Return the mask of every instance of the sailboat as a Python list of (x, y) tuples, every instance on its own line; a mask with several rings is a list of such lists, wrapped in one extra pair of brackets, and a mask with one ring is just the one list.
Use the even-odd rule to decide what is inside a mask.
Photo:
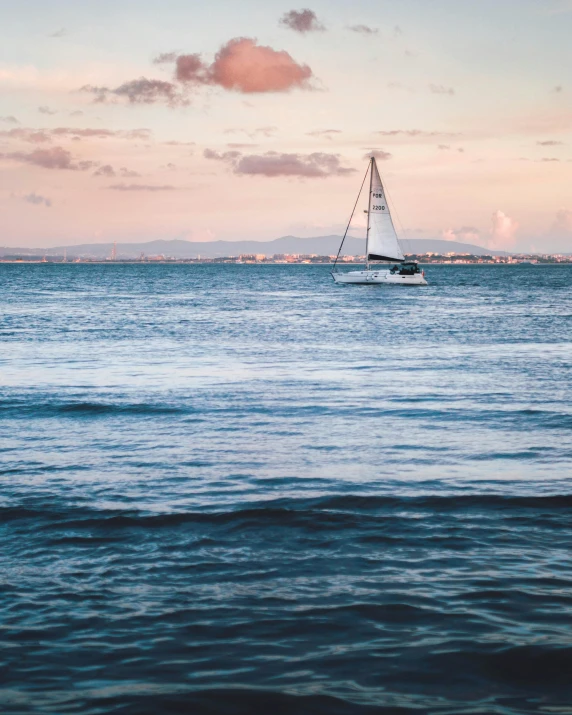
[[(428, 285), (423, 272), (416, 261), (405, 261), (405, 257), (395, 230), (388, 203), (375, 158), (372, 156), (357, 199), (333, 267), (332, 276), (336, 283), (349, 284), (385, 284), (408, 285)], [(364, 270), (344, 272), (337, 271), (336, 266), (364, 184), (369, 172), (369, 197), (367, 215), (366, 247), (365, 256), (366, 264)], [(378, 264), (372, 264), (372, 260), (395, 263), (391, 268)]]

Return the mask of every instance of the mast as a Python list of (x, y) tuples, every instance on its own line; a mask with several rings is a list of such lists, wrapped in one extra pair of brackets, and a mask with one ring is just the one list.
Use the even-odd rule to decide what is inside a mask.
[(368, 246), (369, 242), (370, 220), (370, 215), (371, 199), (373, 179), (373, 169), (374, 157), (372, 156), (370, 160), (370, 183), (368, 199), (367, 221), (366, 238), (366, 253), (365, 251), (366, 266), (365, 270), (369, 270), (369, 261)]

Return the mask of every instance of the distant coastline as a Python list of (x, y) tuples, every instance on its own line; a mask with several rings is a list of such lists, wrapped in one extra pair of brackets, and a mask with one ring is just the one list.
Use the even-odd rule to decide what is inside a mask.
[[(110, 258), (106, 259), (53, 255), (55, 256), (0, 256), (0, 263), (11, 264), (72, 264), (109, 265), (203, 264), (218, 265), (224, 264), (239, 265), (333, 265), (335, 257), (329, 256), (289, 256), (285, 258), (240, 256), (236, 257), (204, 258), (177, 258), (161, 256), (150, 256), (137, 259)], [(468, 254), (441, 255), (437, 254), (406, 254), (407, 260), (415, 260), (424, 265), (539, 265), (572, 264), (572, 255), (548, 254), (519, 254), (504, 256), (479, 256)], [(363, 265), (365, 256), (347, 256), (338, 261), (339, 266)]]
[[(0, 247), (0, 262), (12, 263), (65, 262), (99, 263), (214, 263), (289, 264), (331, 264), (336, 259), (342, 238), (336, 234), (309, 238), (286, 236), (268, 241), (257, 241), (251, 240), (194, 242), (176, 239), (172, 240), (155, 240), (138, 243), (105, 243), (83, 244), (45, 248)], [(478, 263), (488, 264), (499, 263), (572, 263), (572, 254), (508, 252), (490, 249), (472, 244), (441, 239), (410, 239), (402, 241), (405, 256), (425, 264)], [(362, 238), (346, 237), (338, 262), (349, 265), (364, 262), (364, 242)]]

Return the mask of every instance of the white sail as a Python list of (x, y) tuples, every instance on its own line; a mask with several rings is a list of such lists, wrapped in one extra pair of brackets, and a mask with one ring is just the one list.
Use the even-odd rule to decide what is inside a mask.
[(371, 169), (371, 187), (369, 205), (369, 230), (367, 244), (367, 260), (404, 261), (404, 256), (391, 217), (386, 197), (376, 163), (373, 157)]

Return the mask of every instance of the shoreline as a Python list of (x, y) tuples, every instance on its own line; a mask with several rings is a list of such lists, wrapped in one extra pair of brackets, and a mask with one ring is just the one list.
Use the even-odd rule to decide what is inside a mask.
[[(0, 264), (12, 265), (16, 264), (35, 265), (227, 265), (274, 266), (333, 266), (335, 263), (294, 261), (290, 262), (277, 261), (249, 262), (185, 259), (159, 260), (92, 260), (88, 259), (76, 260), (28, 260), (24, 259), (8, 260), (0, 259)], [(528, 265), (536, 267), (546, 265), (572, 265), (572, 257), (568, 260), (542, 260), (534, 263), (526, 260), (502, 261), (427, 261), (417, 260), (418, 264), (424, 266), (519, 266)], [(364, 262), (338, 262), (338, 266), (345, 267), (362, 266)], [(385, 265), (379, 264), (380, 271)]]

